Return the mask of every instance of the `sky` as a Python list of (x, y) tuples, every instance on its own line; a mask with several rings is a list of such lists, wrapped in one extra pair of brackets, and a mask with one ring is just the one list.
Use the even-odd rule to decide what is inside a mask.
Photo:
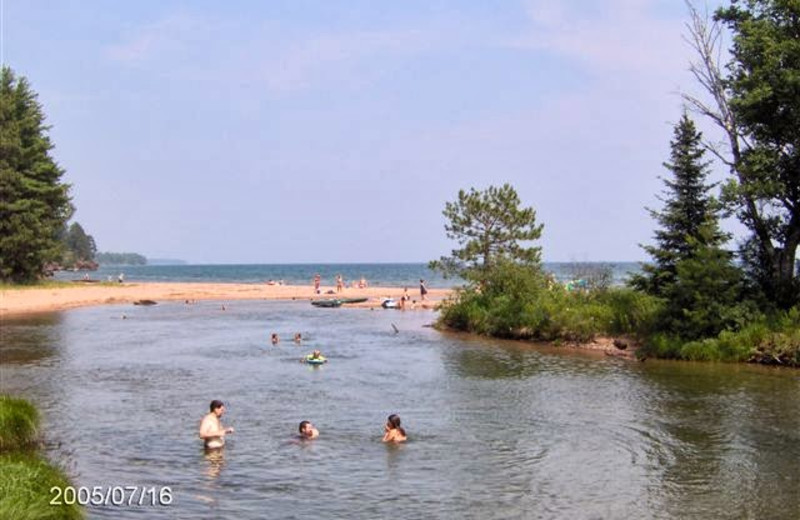
[(655, 226), (644, 207), (657, 208), (674, 125), (684, 110), (679, 92), (699, 92), (687, 68), (693, 53), (684, 40), (688, 8), (679, 0), (376, 1), (86, 1), (2, 0), (2, 60), (30, 81), (47, 115), (55, 158), (65, 170), (76, 210), (74, 218), (95, 238), (99, 250), (208, 263), (423, 262), (449, 253), (456, 244), (445, 237), (443, 208), (461, 190), (510, 183), (545, 226), (541, 242), (545, 261), (626, 261), (646, 258), (638, 244), (649, 243)]

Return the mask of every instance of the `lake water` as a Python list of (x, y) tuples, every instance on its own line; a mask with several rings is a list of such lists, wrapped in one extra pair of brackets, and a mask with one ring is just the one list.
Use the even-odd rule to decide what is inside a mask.
[[(346, 282), (357, 281), (363, 276), (371, 285), (399, 287), (405, 286), (416, 287), (421, 279), (425, 279), (429, 287), (447, 288), (460, 284), (459, 280), (445, 279), (422, 263), (384, 263), (380, 264), (270, 264), (178, 265), (114, 266), (101, 266), (97, 271), (90, 274), (92, 278), (103, 280), (110, 278), (115, 281), (120, 273), (124, 273), (127, 282), (203, 282), (238, 283), (261, 283), (271, 280), (281, 280), (290, 285), (310, 285), (315, 274), (321, 274), (323, 285), (335, 285), (336, 275), (341, 274)], [(630, 273), (639, 272), (640, 266), (635, 262), (595, 263), (591, 262), (574, 263), (560, 262), (545, 262), (542, 267), (561, 281), (585, 277), (601, 268), (609, 268), (614, 283), (623, 283)], [(56, 273), (56, 278), (63, 280), (80, 279), (84, 273), (63, 271)]]
[[(800, 518), (800, 372), (750, 366), (657, 362), (640, 363), (562, 350), (441, 333), (425, 326), (435, 319), (434, 313), (357, 309), (318, 309), (300, 302), (233, 302), (223, 312), (213, 301), (195, 304), (165, 303), (152, 307), (106, 306), (4, 321), (0, 350), (2, 390), (32, 399), (44, 414), (48, 456), (66, 466), (77, 486), (170, 486), (174, 502), (168, 507), (90, 507), (89, 518), (470, 518), (659, 519)], [(236, 428), (221, 456), (205, 454), (197, 437), (197, 426), (212, 399), (222, 399), (229, 409), (222, 422)], [(379, 442), (387, 414), (400, 414), (410, 442), (389, 447)], [(299, 421), (312, 420), (322, 433), (319, 439), (302, 445), (291, 440)], [(318, 347), (331, 361), (318, 369), (299, 363), (300, 357)], [(306, 339), (301, 347), (294, 346), (289, 338), (298, 330)], [(277, 348), (267, 344), (272, 331), (284, 339)]]

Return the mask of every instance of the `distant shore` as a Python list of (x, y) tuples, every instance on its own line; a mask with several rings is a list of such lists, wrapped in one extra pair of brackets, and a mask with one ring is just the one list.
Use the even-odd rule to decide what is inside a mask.
[[(139, 300), (166, 301), (202, 301), (213, 300), (223, 302), (241, 300), (307, 300), (333, 298), (368, 298), (367, 302), (347, 306), (362, 307), (379, 307), (383, 298), (400, 299), (405, 291), (403, 287), (384, 287), (346, 288), (340, 293), (335, 293), (335, 287), (320, 286), (320, 294), (315, 294), (312, 285), (271, 285), (263, 283), (246, 284), (242, 283), (139, 282), (110, 285), (85, 285), (76, 283), (74, 287), (32, 287), (6, 288), (0, 291), (0, 317), (35, 313), (59, 311), (75, 308), (114, 304), (132, 304)], [(421, 301), (419, 291), (415, 286), (414, 290), (409, 289), (408, 294), (412, 301), (406, 309), (432, 309), (451, 294), (453, 290), (429, 288), (426, 301)], [(332, 290), (335, 294), (324, 294)]]

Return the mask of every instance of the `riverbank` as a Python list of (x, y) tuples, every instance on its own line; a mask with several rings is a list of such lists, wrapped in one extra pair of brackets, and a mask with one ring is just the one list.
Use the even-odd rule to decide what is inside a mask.
[[(379, 307), (383, 298), (400, 299), (404, 293), (403, 287), (344, 288), (342, 292), (336, 293), (335, 288), (322, 286), (318, 295), (311, 286), (228, 283), (148, 283), (133, 283), (90, 285), (77, 283), (73, 286), (5, 287), (0, 291), (0, 317), (36, 313), (58, 311), (90, 306), (117, 304), (132, 304), (140, 300), (163, 301), (198, 301), (215, 300), (223, 302), (241, 300), (308, 300), (330, 298), (368, 298), (367, 302), (352, 305), (359, 307)], [(428, 309), (436, 307), (453, 292), (448, 289), (429, 289), (426, 301), (420, 301), (419, 291), (408, 291), (412, 302), (405, 308)]]
[(83, 518), (80, 507), (73, 501), (53, 506), (54, 488), (64, 490), (72, 485), (60, 469), (52, 465), (39, 454), (37, 448), (39, 441), (39, 414), (35, 407), (25, 400), (0, 394), (0, 473), (3, 477), (0, 481), (0, 518), (69, 520)]

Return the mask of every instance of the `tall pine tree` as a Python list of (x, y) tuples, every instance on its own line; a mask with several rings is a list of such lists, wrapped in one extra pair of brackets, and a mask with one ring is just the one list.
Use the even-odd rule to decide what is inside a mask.
[(59, 236), (73, 210), (68, 192), (70, 186), (60, 181), (64, 172), (49, 154), (53, 147), (47, 134), (49, 128), (44, 122), (45, 116), (35, 94), (24, 77), (17, 78), (10, 68), (4, 66), (0, 72), (0, 277), (3, 281), (24, 282), (32, 281), (42, 276), (47, 263), (60, 259), (62, 243)]
[(653, 295), (665, 298), (666, 304), (661, 326), (667, 331), (688, 339), (715, 335), (721, 330), (731, 325), (730, 310), (736, 303), (739, 294), (740, 278), (739, 271), (732, 263), (732, 253), (722, 248), (730, 237), (719, 228), (719, 205), (709, 192), (714, 186), (707, 184), (708, 162), (704, 160), (705, 151), (701, 143), (702, 135), (685, 113), (675, 128), (671, 148), (670, 162), (663, 164), (672, 174), (665, 179), (664, 206), (661, 211), (648, 210), (660, 227), (655, 231), (655, 245), (642, 247), (654, 259), (652, 263), (643, 265), (643, 273), (631, 279), (634, 287)]

